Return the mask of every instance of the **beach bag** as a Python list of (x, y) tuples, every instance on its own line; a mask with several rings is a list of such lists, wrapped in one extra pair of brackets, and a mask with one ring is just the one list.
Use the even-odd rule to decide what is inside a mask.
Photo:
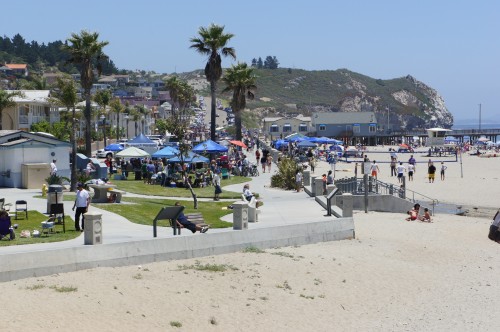
[(500, 209), (495, 215), (492, 223), (490, 226), (488, 237), (489, 239), (493, 241), (498, 242), (500, 241), (500, 233), (499, 229), (500, 221)]

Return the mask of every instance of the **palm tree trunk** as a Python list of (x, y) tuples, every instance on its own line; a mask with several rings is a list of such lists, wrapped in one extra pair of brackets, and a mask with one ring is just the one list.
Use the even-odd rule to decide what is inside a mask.
[(85, 127), (86, 155), (87, 157), (91, 157), (92, 152), (91, 143), (91, 97), (90, 90), (86, 91), (85, 92), (86, 104), (85, 111), (86, 129)]
[(215, 82), (214, 80), (210, 82), (211, 100), (211, 115), (210, 134), (211, 140), (214, 141), (216, 140), (216, 89), (216, 80)]
[(235, 116), (235, 120), (236, 140), (242, 141), (242, 123), (241, 114), (241, 110), (236, 110), (235, 108), (233, 111)]
[(73, 193), (76, 189), (77, 175), (77, 166), (76, 162), (77, 146), (75, 136), (76, 127), (75, 124), (75, 115), (76, 111), (74, 106), (73, 108), (72, 113), (72, 128), (70, 136), (72, 147), (71, 157), (72, 161), (71, 168), (71, 178), (70, 189)]

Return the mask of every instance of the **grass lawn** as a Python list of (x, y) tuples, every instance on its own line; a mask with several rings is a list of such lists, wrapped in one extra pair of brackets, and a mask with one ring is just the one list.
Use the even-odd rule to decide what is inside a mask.
[[(176, 200), (168, 199), (160, 199), (134, 198), (123, 196), (121, 204), (94, 203), (90, 205), (101, 209), (115, 213), (124, 217), (130, 221), (135, 223), (152, 226), (153, 220), (162, 208), (168, 206), (174, 206)], [(232, 210), (225, 208), (232, 203), (228, 202), (198, 202), (198, 210), (193, 209), (193, 201), (180, 201), (185, 208), (184, 213), (191, 213), (195, 212), (202, 213), (204, 220), (212, 228), (221, 228), (232, 227), (232, 223), (224, 222), (219, 219), (223, 216), (232, 213)], [(168, 221), (160, 221), (157, 226), (168, 226)]]
[(34, 230), (38, 230), (42, 233), (41, 222), (47, 220), (47, 216), (37, 211), (28, 211), (28, 219), (22, 219), (16, 220), (11, 215), (11, 221), (12, 225), (17, 224), (19, 228), (15, 229), (16, 237), (13, 241), (9, 241), (8, 236), (0, 240), (0, 246), (21, 245), (39, 243), (43, 243), (64, 241), (72, 239), (80, 235), (82, 233), (74, 231), (74, 220), (67, 215), (65, 217), (66, 233), (63, 233), (62, 225), (56, 225), (55, 228), (56, 232), (48, 235), (41, 234), (41, 236), (36, 238), (20, 238), (20, 234), (22, 230), (29, 230), (31, 233)]
[[(150, 185), (146, 184), (141, 180), (133, 180), (133, 174), (129, 174), (128, 180), (115, 180), (111, 182), (117, 186), (117, 189), (137, 194), (171, 197), (191, 197), (191, 194), (189, 190), (185, 188), (178, 188), (162, 187), (158, 185)], [(193, 188), (198, 198), (213, 198), (214, 194), (214, 187), (212, 186), (202, 188)], [(251, 181), (251, 178), (237, 176), (233, 176), (229, 179), (221, 180), (221, 187), (229, 185), (243, 183)], [(236, 199), (241, 198), (241, 192), (236, 192), (223, 190), (219, 197), (223, 199)]]

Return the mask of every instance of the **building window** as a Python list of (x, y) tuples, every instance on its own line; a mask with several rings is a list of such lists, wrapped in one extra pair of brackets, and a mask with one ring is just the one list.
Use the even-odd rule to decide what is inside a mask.
[(370, 125), (369, 128), (369, 132), (371, 133), (375, 133), (376, 131), (376, 125)]
[(274, 124), (270, 126), (270, 131), (271, 133), (275, 132), (279, 132), (279, 128), (278, 125)]
[(300, 124), (299, 125), (299, 132), (307, 132), (307, 124), (302, 123)]
[(361, 129), (360, 125), (354, 125), (353, 128), (353, 133), (360, 133), (360, 127)]
[(326, 125), (324, 124), (320, 124), (318, 130), (321, 131), (325, 131), (326, 129)]
[(283, 126), (283, 130), (284, 134), (286, 132), (291, 132), (292, 130), (292, 128), (290, 124), (284, 124)]

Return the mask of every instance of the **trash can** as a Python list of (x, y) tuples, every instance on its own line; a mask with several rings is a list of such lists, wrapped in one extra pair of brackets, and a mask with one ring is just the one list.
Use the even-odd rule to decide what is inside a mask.
[(88, 212), (83, 215), (84, 217), (84, 245), (91, 245), (102, 244), (102, 214), (94, 212)]
[(45, 213), (49, 214), (50, 212), (50, 208), (51, 204), (56, 204), (63, 203), (63, 187), (60, 185), (49, 185), (47, 196), (47, 212)]
[(248, 204), (244, 202), (237, 202), (233, 203), (233, 229), (236, 230), (243, 230), (248, 229)]

